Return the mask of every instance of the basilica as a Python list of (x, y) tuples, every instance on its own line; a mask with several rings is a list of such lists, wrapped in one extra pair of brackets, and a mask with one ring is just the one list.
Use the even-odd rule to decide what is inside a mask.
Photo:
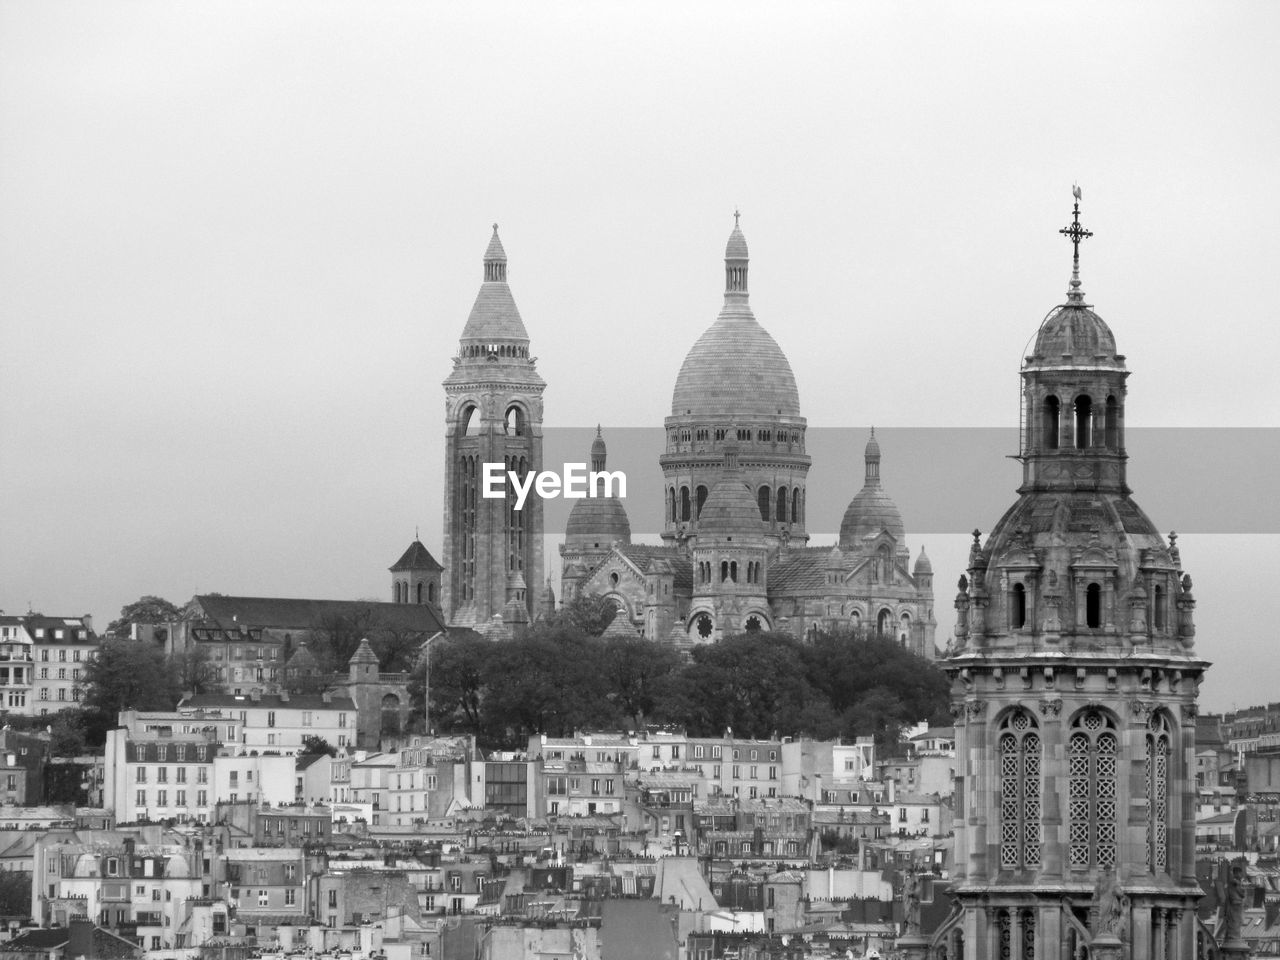
[[(570, 514), (561, 551), (560, 599), (603, 595), (619, 607), (612, 632), (688, 647), (746, 631), (783, 631), (800, 637), (817, 630), (868, 633), (893, 639), (925, 658), (935, 656), (931, 563), (922, 548), (913, 564), (900, 511), (880, 483), (881, 448), (873, 432), (866, 444), (864, 481), (847, 506), (837, 544), (811, 545), (806, 523), (806, 482), (811, 465), (796, 381), (787, 357), (751, 311), (748, 296), (748, 247), (736, 217), (725, 253), (724, 305), (718, 317), (689, 350), (675, 380), (664, 453), (659, 459), (664, 495), (661, 543), (633, 543), (627, 510), (617, 497), (597, 496), (577, 500)], [(541, 380), (528, 353), (529, 339), (506, 280), (506, 259), (496, 229), (485, 256), (482, 287), (466, 326), (446, 391), (445, 617), (450, 624), (474, 627), (494, 636), (509, 635), (553, 605), (551, 582), (535, 597), (541, 569), (541, 509), (531, 501), (522, 512), (477, 498), (480, 463), (503, 462), (518, 475), (541, 468)], [(606, 470), (606, 441), (599, 431), (590, 451), (592, 471)]]

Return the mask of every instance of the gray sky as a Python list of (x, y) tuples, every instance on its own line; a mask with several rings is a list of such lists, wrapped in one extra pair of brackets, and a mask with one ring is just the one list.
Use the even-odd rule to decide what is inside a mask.
[[(753, 309), (790, 357), (811, 426), (1006, 427), (1017, 423), (1017, 368), (1025, 343), (1067, 283), (1070, 246), (1055, 232), (1068, 221), (1072, 182), (1085, 189), (1084, 288), (1129, 358), (1131, 427), (1278, 427), (1275, 385), (1280, 131), (1276, 4), (703, 4), (83, 3), (0, 2), (0, 608), (95, 615), (101, 625), (144, 592), (182, 602), (196, 592), (388, 598), (387, 570), (415, 532), (439, 555), (443, 379), (474, 296), (490, 222), (500, 222), (514, 290), (546, 381), (548, 426), (659, 427), (682, 356), (720, 307), (723, 247), (737, 205), (751, 249)], [(1270, 534), (1183, 538), (1198, 599), (1199, 653), (1218, 663), (1202, 691), (1210, 709), (1276, 699), (1261, 630), (1280, 614), (1272, 583), (1280, 539)], [(907, 513), (908, 538), (933, 556), (943, 630), (966, 541), (918, 530)], [(966, 489), (939, 477), (938, 496), (966, 515)], [(989, 530), (994, 514), (956, 522)], [(991, 472), (1015, 496), (1006, 464)], [(637, 531), (659, 521), (632, 515)]]

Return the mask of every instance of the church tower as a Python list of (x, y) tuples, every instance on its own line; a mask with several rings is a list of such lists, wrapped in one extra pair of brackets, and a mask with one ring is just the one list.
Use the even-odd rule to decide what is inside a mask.
[(519, 511), (509, 477), (504, 484), (506, 498), (484, 498), (485, 463), (495, 464), (522, 477), (542, 470), (542, 395), (545, 385), (529, 352), (529, 338), (507, 282), (507, 259), (495, 225), (483, 262), (483, 282), (463, 331), (453, 370), (444, 382), (446, 427), (445, 464), (443, 614), (448, 625), (485, 627), (511, 603), (523, 606), (525, 622), (533, 612), (534, 592), (528, 586), (542, 583), (543, 512), (541, 499), (532, 493)]
[(967, 960), (1070, 960), (1087, 954), (1094, 960), (1193, 960), (1207, 954), (1194, 906), (1202, 893), (1195, 877), (1195, 728), (1197, 687), (1208, 664), (1195, 655), (1191, 580), (1183, 574), (1174, 533), (1166, 541), (1131, 497), (1125, 474), (1124, 412), (1128, 372), (1109, 326), (1086, 303), (1079, 276), (1079, 243), (1092, 234), (1080, 225), (1078, 190), (1074, 221), (1062, 231), (1076, 247), (1067, 300), (1044, 320), (1023, 366), (1022, 482), (1017, 500), (983, 542), (975, 530), (966, 576), (960, 578), (955, 639), (940, 664), (951, 680), (957, 739), (954, 911), (929, 943), (908, 925), (907, 953)]

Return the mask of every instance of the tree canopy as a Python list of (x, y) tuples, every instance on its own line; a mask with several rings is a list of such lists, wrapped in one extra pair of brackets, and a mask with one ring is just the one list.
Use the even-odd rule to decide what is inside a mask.
[[(444, 639), (433, 646), (430, 661), (431, 727), (440, 731), (473, 733), (485, 746), (519, 748), (535, 733), (564, 737), (579, 729), (637, 729), (647, 724), (679, 725), (695, 736), (732, 735), (755, 738), (801, 734), (822, 737), (874, 735), (880, 743), (895, 743), (902, 728), (919, 720), (948, 724), (948, 683), (939, 669), (891, 641), (859, 635), (820, 635), (810, 643), (779, 633), (751, 632), (695, 648), (687, 662), (668, 646), (637, 638), (598, 638), (581, 627), (599, 624), (572, 612), (537, 624), (520, 639), (493, 643), (471, 636)], [(409, 693), (420, 717), (427, 663), (418, 663)]]
[(131, 628), (135, 625), (157, 625), (179, 620), (182, 612), (177, 607), (162, 597), (147, 595), (132, 603), (126, 605), (121, 609), (120, 616), (108, 625), (105, 632), (106, 637), (118, 639), (127, 639), (131, 637)]

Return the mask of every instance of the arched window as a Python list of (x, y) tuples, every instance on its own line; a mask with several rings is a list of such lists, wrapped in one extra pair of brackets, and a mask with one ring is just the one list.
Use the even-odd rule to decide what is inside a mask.
[(1075, 400), (1075, 448), (1080, 449), (1086, 449), (1092, 446), (1092, 422), (1091, 399), (1088, 395), (1081, 394)]
[(799, 488), (795, 488), (792, 492), (791, 523), (803, 522), (803, 516), (801, 510), (801, 502), (802, 492)]
[(1168, 832), (1170, 815), (1169, 802), (1169, 790), (1172, 729), (1167, 715), (1162, 710), (1152, 714), (1146, 739), (1145, 789), (1148, 806), (1148, 829), (1147, 858), (1148, 866), (1154, 871), (1168, 871)]
[(720, 580), (722, 583), (727, 581), (729, 577), (729, 564), (727, 560), (721, 561)]
[(779, 522), (786, 522), (788, 517), (787, 504), (787, 489), (784, 487), (779, 487), (777, 494), (776, 516)]
[(1060, 400), (1055, 396), (1051, 395), (1045, 398), (1044, 407), (1044, 445), (1046, 449), (1058, 449), (1060, 442)]
[(770, 511), (771, 491), (768, 486), (761, 486), (758, 491), (758, 505), (762, 521), (769, 521), (770, 517)]
[(710, 616), (705, 613), (701, 613), (695, 618), (694, 625), (697, 634), (701, 639), (706, 639), (711, 636), (713, 629), (713, 622)]
[(420, 580), (416, 585), (416, 603), (420, 605), (423, 603), (423, 589), (424, 585)]
[(892, 620), (892, 615), (890, 611), (886, 609), (879, 612), (877, 620), (877, 635), (882, 638), (890, 636)]
[(436, 585), (434, 581), (428, 582), (427, 598), (429, 603), (436, 603)]
[(481, 432), (481, 425), (477, 407), (473, 404), (467, 404), (459, 415), (459, 434), (466, 436), (478, 436)]
[(401, 583), (397, 581), (393, 584), (394, 603), (402, 603), (401, 587)]
[(729, 567), (729, 577), (732, 582), (737, 582), (737, 565), (736, 561), (731, 561)]
[(1027, 611), (1025, 586), (1021, 583), (1016, 583), (1013, 587), (1010, 598), (1010, 624), (1012, 629), (1022, 629), (1026, 623)]
[(1109, 450), (1119, 450), (1119, 418), (1118, 401), (1114, 395), (1109, 395), (1106, 400), (1105, 413), (1105, 445)]
[(523, 409), (514, 404), (507, 409), (505, 417), (505, 429), (508, 436), (523, 436), (525, 433), (525, 421)]
[(1068, 830), (1069, 864), (1072, 869), (1109, 868), (1115, 864), (1117, 855), (1118, 783), (1117, 753), (1118, 745), (1115, 720), (1108, 714), (1096, 709), (1088, 709), (1077, 716), (1072, 726), (1068, 746)]
[(1156, 585), (1153, 592), (1152, 609), (1152, 617), (1154, 628), (1158, 631), (1162, 631), (1166, 629), (1166, 603), (1164, 586)]
[(699, 485), (696, 489), (696, 518), (700, 518), (701, 511), (705, 503), (708, 496), (708, 488), (703, 485)]
[(1042, 851), (1041, 799), (1042, 795), (1042, 744), (1037, 722), (1028, 711), (1018, 708), (1005, 715), (999, 725), (1000, 801), (1000, 867), (1008, 869), (1040, 866)]
[(1086, 590), (1086, 625), (1093, 630), (1101, 627), (1101, 586), (1096, 583), (1090, 583)]
[(689, 521), (691, 512), (690, 507), (689, 487), (683, 485), (680, 490), (680, 519), (683, 521)]
[(759, 617), (755, 615), (752, 615), (747, 618), (745, 625), (745, 630), (748, 632), (758, 632), (763, 628)]
[(907, 613), (903, 613), (900, 617), (900, 627), (899, 636), (901, 644), (905, 646), (909, 641), (911, 633), (911, 616)]

